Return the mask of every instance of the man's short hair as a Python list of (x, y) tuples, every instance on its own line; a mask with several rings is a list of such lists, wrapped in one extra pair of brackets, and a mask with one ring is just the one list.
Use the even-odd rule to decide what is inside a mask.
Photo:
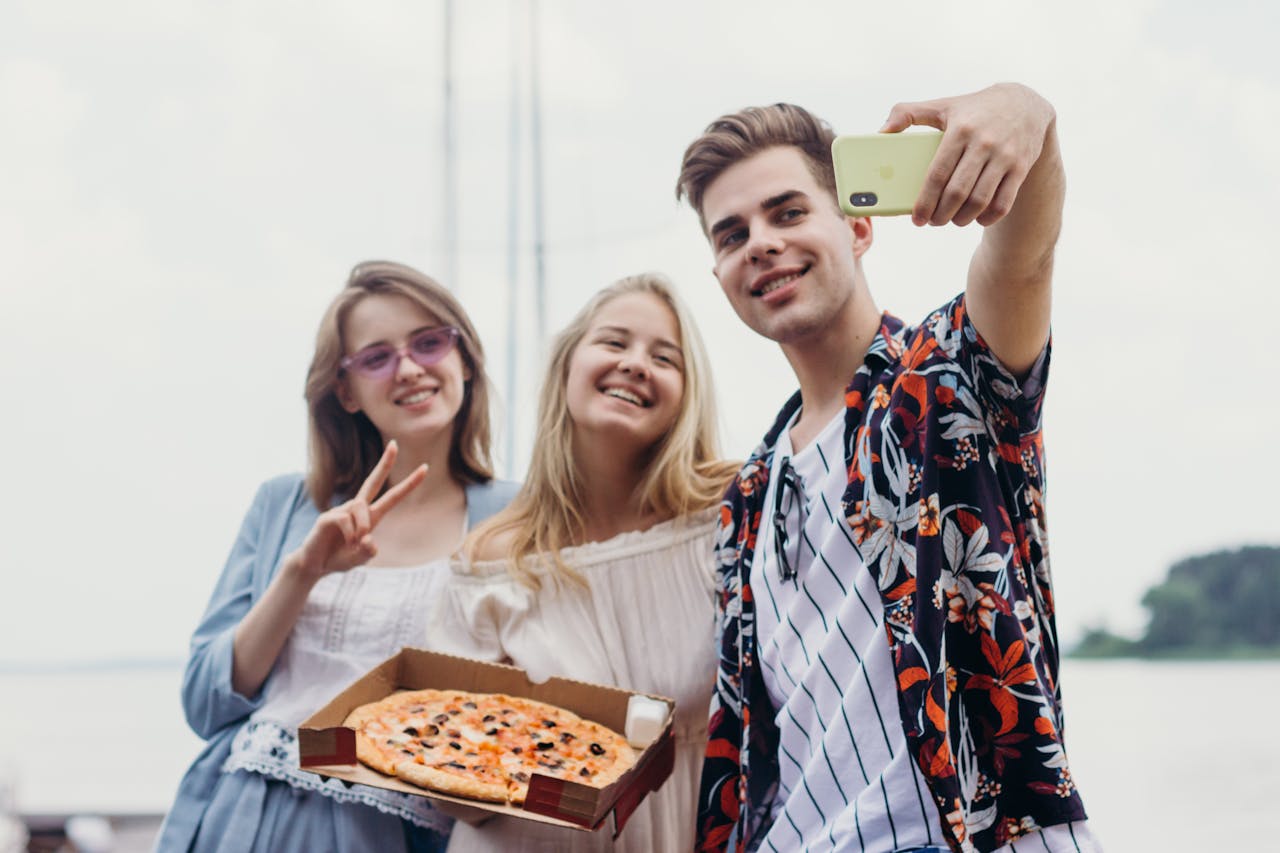
[(676, 188), (677, 201), (685, 197), (702, 219), (704, 194), (709, 185), (732, 165), (770, 148), (791, 145), (798, 149), (818, 184), (829, 189), (834, 203), (837, 196), (830, 147), (836, 135), (828, 124), (803, 108), (792, 104), (778, 103), (769, 106), (749, 107), (716, 119), (686, 148)]

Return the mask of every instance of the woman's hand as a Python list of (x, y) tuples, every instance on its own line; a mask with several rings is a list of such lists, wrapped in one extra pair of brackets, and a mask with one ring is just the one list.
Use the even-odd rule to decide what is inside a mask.
[(397, 444), (392, 440), (387, 445), (381, 458), (355, 496), (346, 502), (321, 514), (299, 549), (286, 558), (286, 564), (293, 564), (293, 570), (312, 583), (328, 574), (345, 571), (368, 562), (378, 553), (371, 534), (379, 521), (409, 493), (423, 482), (428, 466), (423, 464), (377, 499), (373, 500), (382, 487), (398, 453)]
[(377, 552), (371, 533), (380, 520), (426, 477), (427, 465), (422, 465), (376, 500), (372, 500), (385, 482), (398, 452), (394, 441), (388, 443), (380, 460), (355, 496), (345, 503), (322, 514), (298, 550), (287, 556), (261, 599), (257, 601), (236, 628), (233, 641), (232, 688), (243, 697), (254, 697), (263, 685), (292, 630), (315, 583), (329, 573), (345, 571), (369, 561)]

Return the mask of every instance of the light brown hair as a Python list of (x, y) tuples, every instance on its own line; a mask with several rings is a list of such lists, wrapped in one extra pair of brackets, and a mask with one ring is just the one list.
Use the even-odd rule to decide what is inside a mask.
[(509, 538), (509, 569), (514, 576), (534, 587), (539, 581), (525, 561), (539, 554), (548, 554), (555, 572), (580, 580), (558, 553), (568, 546), (582, 543), (584, 496), (572, 449), (573, 423), (569, 412), (566, 387), (571, 359), (601, 307), (622, 294), (652, 294), (670, 308), (676, 318), (684, 366), (684, 389), (678, 413), (668, 433), (649, 450), (645, 475), (639, 486), (640, 508), (663, 519), (687, 515), (716, 505), (738, 465), (720, 459), (714, 393), (706, 352), (691, 315), (663, 275), (648, 273), (624, 278), (595, 294), (554, 341), (539, 402), (537, 427), (528, 474), (518, 495), (507, 508), (482, 525), (468, 541), (466, 551), (471, 558), (493, 537)]
[(730, 166), (770, 148), (790, 145), (798, 149), (817, 183), (829, 189), (834, 204), (836, 200), (836, 187), (830, 147), (836, 135), (828, 124), (803, 108), (792, 104), (779, 103), (768, 106), (749, 107), (716, 119), (686, 149), (676, 187), (677, 200), (686, 198), (702, 220), (704, 194), (712, 182)]
[(347, 353), (343, 334), (346, 319), (355, 305), (371, 295), (396, 295), (410, 300), (442, 324), (459, 329), (457, 345), (467, 376), (462, 405), (454, 420), (448, 462), (450, 475), (460, 483), (486, 483), (493, 475), (490, 453), (490, 394), (483, 350), (473, 325), (462, 306), (449, 291), (429, 276), (402, 264), (376, 260), (354, 266), (344, 288), (327, 308), (317, 333), (315, 350), (304, 387), (309, 416), (309, 467), (306, 486), (317, 508), (326, 509), (335, 496), (354, 495), (384, 452), (383, 440), (375, 426), (362, 412), (348, 413), (342, 406), (336, 393), (342, 369), (339, 362)]

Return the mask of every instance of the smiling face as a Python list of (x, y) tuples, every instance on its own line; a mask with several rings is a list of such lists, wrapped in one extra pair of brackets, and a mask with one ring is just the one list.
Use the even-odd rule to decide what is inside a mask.
[[(466, 372), (459, 350), (455, 346), (442, 360), (425, 368), (406, 355), (392, 356), (398, 360), (395, 371), (386, 378), (367, 377), (354, 370), (345, 372), (339, 381), (338, 396), (343, 408), (352, 413), (363, 412), (378, 430), (384, 441), (418, 442), (435, 434), (448, 435), (465, 397)], [(440, 321), (415, 302), (403, 296), (391, 294), (373, 294), (362, 299), (351, 308), (341, 326), (346, 355), (353, 355), (373, 346), (386, 345), (405, 352), (413, 335), (423, 329), (441, 325)]]
[(857, 261), (871, 244), (870, 220), (846, 218), (837, 207), (830, 191), (818, 184), (798, 148), (780, 145), (763, 151), (729, 166), (709, 184), (702, 199), (702, 210), (715, 260), (714, 273), (738, 316), (754, 331), (783, 345), (802, 346), (835, 325), (850, 323), (859, 271)]
[(684, 390), (683, 357), (679, 327), (674, 313), (659, 297), (648, 293), (627, 293), (607, 301), (596, 312), (570, 358), (566, 383), (566, 399), (576, 438), (594, 435), (609, 438), (612, 447), (642, 452), (657, 443), (673, 425), (680, 408)]

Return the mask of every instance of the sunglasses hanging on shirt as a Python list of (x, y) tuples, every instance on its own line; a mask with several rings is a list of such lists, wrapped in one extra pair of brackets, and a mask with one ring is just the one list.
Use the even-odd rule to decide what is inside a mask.
[[(796, 581), (799, 556), (800, 556), (799, 540), (797, 544), (794, 563), (788, 556), (789, 540), (787, 529), (787, 519), (794, 510), (801, 516), (804, 504), (799, 475), (791, 464), (790, 457), (784, 457), (779, 464), (778, 481), (775, 486), (772, 522), (774, 533), (773, 545), (781, 577), (784, 581)], [(803, 518), (799, 517), (798, 538), (803, 536)]]

